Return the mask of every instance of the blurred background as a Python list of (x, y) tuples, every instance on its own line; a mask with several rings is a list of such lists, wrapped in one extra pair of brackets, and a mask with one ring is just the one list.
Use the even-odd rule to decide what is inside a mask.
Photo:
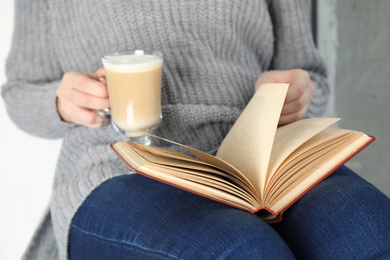
[[(43, 213), (48, 204), (50, 197), (51, 184), (53, 179), (56, 161), (58, 156), (61, 142), (60, 140), (46, 140), (31, 136), (20, 130), (10, 121), (5, 109), (4, 101), (0, 97), (0, 260), (15, 260), (20, 259), (37, 226), (43, 215)], [(0, 43), (0, 85), (4, 84), (6, 80), (5, 75), (5, 61), (10, 49), (14, 22), (14, 1), (10, 0), (0, 0), (0, 31), (2, 36)]]
[[(390, 83), (387, 77), (390, 73), (390, 0), (373, 0), (369, 1), (359, 0), (308, 0), (313, 21), (313, 32), (318, 46), (329, 67), (330, 79), (334, 91), (327, 115), (341, 117), (340, 127), (359, 130), (371, 135), (378, 136), (378, 140), (347, 164), (347, 165), (390, 197)], [(2, 99), (0, 99), (0, 260), (19, 259), (23, 253), (48, 204), (55, 166), (62, 140), (46, 140), (31, 136), (17, 129), (9, 119)], [(14, 2), (10, 1), (0, 1), (0, 27), (2, 38), (0, 42), (0, 85), (5, 84), (5, 61), (10, 49), (14, 20)]]

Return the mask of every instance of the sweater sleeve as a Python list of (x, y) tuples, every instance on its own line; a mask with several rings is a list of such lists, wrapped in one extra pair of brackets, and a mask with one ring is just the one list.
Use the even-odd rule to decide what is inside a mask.
[(327, 73), (325, 64), (314, 44), (311, 28), (309, 12), (305, 0), (273, 0), (268, 2), (270, 13), (274, 28), (273, 29), (275, 38), (274, 47), (274, 56), (270, 66), (269, 70), (276, 70), (303, 69), (308, 72), (315, 87), (315, 91), (310, 105), (305, 117), (321, 117), (325, 111), (330, 93), (330, 88), (327, 79)]
[(11, 120), (21, 129), (29, 133), (40, 137), (49, 138), (59, 138), (64, 135), (70, 124), (63, 122), (58, 114), (56, 104), (56, 91), (62, 79), (62, 71), (56, 56), (55, 50), (51, 38), (49, 12), (47, 4), (44, 0), (18, 0), (15, 4), (15, 25), (11, 48), (6, 65), (6, 71), (7, 81), (2, 88), (2, 94)]

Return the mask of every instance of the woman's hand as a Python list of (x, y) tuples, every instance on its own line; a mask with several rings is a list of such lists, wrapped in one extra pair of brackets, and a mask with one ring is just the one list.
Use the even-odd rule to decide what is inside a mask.
[(102, 110), (109, 107), (108, 90), (105, 81), (99, 80), (99, 78), (104, 78), (105, 74), (105, 70), (101, 68), (95, 73), (69, 72), (64, 75), (61, 83), (57, 91), (57, 110), (63, 121), (77, 124), (92, 128), (100, 128), (108, 121), (98, 116), (95, 110)]
[(310, 104), (315, 88), (310, 79), (308, 72), (298, 69), (293, 70), (279, 71), (270, 71), (263, 74), (258, 78), (256, 85), (256, 91), (260, 86), (261, 84), (270, 83), (288, 83), (290, 84), (280, 117), (279, 125), (284, 125), (296, 121), (300, 119), (305, 115), (308, 108)]

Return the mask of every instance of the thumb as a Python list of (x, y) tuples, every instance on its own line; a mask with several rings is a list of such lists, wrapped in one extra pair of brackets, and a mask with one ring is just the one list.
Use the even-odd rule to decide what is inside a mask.
[(98, 69), (95, 74), (97, 78), (104, 77), (106, 76), (106, 73), (104, 68), (102, 67)]

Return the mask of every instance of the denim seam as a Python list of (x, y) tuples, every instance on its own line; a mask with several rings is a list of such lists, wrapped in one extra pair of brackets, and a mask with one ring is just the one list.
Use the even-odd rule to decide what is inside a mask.
[(134, 248), (139, 250), (157, 255), (171, 259), (179, 259), (175, 257), (162, 252), (156, 251), (150, 249), (142, 248), (142, 247), (131, 244), (126, 243), (122, 241), (118, 241), (102, 237), (98, 235), (91, 233), (85, 231), (80, 229), (77, 227), (72, 225), (72, 228), (85, 235), (99, 239), (104, 241), (121, 245), (128, 247)]

